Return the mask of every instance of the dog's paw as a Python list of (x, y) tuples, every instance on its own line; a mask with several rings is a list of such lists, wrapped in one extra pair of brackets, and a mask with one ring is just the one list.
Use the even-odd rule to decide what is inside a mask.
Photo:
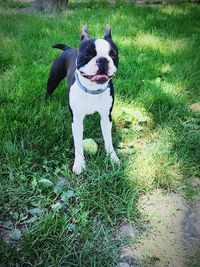
[(73, 163), (73, 168), (72, 169), (75, 174), (79, 175), (82, 171), (83, 170), (85, 169), (85, 163), (82, 159), (81, 161), (75, 160), (74, 165)]
[(120, 160), (115, 152), (111, 153), (110, 157), (112, 162), (118, 165), (120, 165)]

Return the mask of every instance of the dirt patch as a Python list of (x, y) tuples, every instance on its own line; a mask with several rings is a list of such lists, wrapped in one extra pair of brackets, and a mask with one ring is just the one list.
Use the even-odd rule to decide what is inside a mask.
[(127, 237), (130, 238), (135, 239), (142, 234), (140, 232), (136, 227), (134, 227), (130, 224), (126, 223), (122, 223), (119, 229), (119, 230), (116, 235), (116, 238), (119, 240), (123, 239)]
[(200, 102), (196, 102), (198, 103), (193, 103), (190, 107), (191, 110), (195, 112), (200, 113)]
[[(174, 267), (182, 267), (190, 265), (195, 266), (199, 266), (200, 258), (200, 199), (190, 206), (181, 195), (174, 193), (166, 194), (161, 190), (156, 190), (152, 195), (141, 197), (138, 202), (138, 208), (142, 215), (147, 225), (148, 231), (146, 231), (138, 237), (138, 232), (132, 226), (133, 232), (129, 226), (129, 236), (132, 241), (132, 245), (127, 245), (122, 248), (120, 255), (120, 262), (126, 263), (130, 266), (150, 266), (161, 267), (165, 266)], [(124, 231), (122, 227), (121, 232), (122, 238)], [(117, 236), (121, 236), (119, 232)], [(126, 233), (128, 232), (126, 227)]]
[(23, 8), (17, 8), (13, 10), (13, 12), (20, 13), (31, 13), (29, 14), (37, 12), (36, 11), (34, 5), (31, 6)]

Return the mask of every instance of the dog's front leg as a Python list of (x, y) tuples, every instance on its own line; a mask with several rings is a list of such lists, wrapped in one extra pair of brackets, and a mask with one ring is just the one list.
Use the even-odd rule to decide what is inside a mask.
[(109, 118), (109, 114), (101, 114), (101, 128), (104, 140), (105, 145), (105, 149), (107, 153), (110, 157), (112, 161), (118, 164), (120, 163), (120, 161), (115, 151), (114, 150), (112, 142), (112, 132), (111, 134), (112, 128), (112, 123)]
[(81, 172), (85, 167), (85, 163), (83, 149), (83, 121), (84, 117), (76, 115), (73, 117), (72, 129), (74, 142), (75, 150), (75, 158), (73, 166), (73, 172), (77, 174), (80, 174)]

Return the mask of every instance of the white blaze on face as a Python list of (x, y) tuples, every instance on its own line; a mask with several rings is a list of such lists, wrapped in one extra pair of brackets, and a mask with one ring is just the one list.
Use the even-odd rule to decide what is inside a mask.
[(109, 76), (113, 75), (116, 71), (117, 70), (116, 67), (113, 62), (112, 58), (109, 56), (110, 46), (109, 42), (104, 39), (97, 39), (94, 44), (95, 44), (96, 49), (97, 53), (97, 58), (99, 57), (103, 57), (107, 58), (108, 62), (109, 62), (108, 69), (108, 74)]
[(109, 55), (110, 45), (106, 40), (102, 39), (97, 39), (94, 44), (95, 44), (95, 46), (97, 53), (97, 57), (103, 57), (101, 56), (107, 57)]
[(113, 62), (112, 58), (109, 56), (110, 46), (109, 42), (108, 42), (104, 39), (96, 39), (94, 43), (96, 49), (97, 55), (93, 58), (84, 66), (79, 69), (79, 71), (81, 71), (85, 73), (87, 75), (94, 75), (96, 74), (98, 70), (98, 65), (97, 67), (96, 61), (98, 57), (106, 57), (109, 63), (108, 68), (108, 73), (106, 73), (110, 76), (113, 75), (116, 71), (117, 70), (116, 67)]

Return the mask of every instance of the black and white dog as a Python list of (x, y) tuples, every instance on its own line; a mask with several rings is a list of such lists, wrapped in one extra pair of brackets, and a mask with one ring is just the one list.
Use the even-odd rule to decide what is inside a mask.
[(53, 62), (50, 73), (47, 86), (47, 97), (51, 95), (55, 89), (64, 78), (67, 77), (69, 88), (69, 105), (72, 116), (72, 127), (75, 149), (75, 160), (73, 166), (73, 172), (79, 175), (85, 167), (85, 163), (83, 149), (83, 120), (86, 115), (98, 112), (101, 117), (101, 128), (105, 144), (105, 150), (110, 156), (112, 161), (119, 164), (119, 160), (113, 148), (111, 131), (112, 125), (111, 113), (112, 111), (114, 100), (114, 91), (113, 84), (111, 80), (117, 71), (118, 61), (118, 50), (112, 39), (110, 26), (107, 24), (105, 33), (103, 39), (93, 39), (89, 38), (87, 26), (84, 26), (82, 30), (81, 41), (79, 49), (74, 49), (62, 44), (58, 44), (52, 47), (63, 50), (63, 53)]

